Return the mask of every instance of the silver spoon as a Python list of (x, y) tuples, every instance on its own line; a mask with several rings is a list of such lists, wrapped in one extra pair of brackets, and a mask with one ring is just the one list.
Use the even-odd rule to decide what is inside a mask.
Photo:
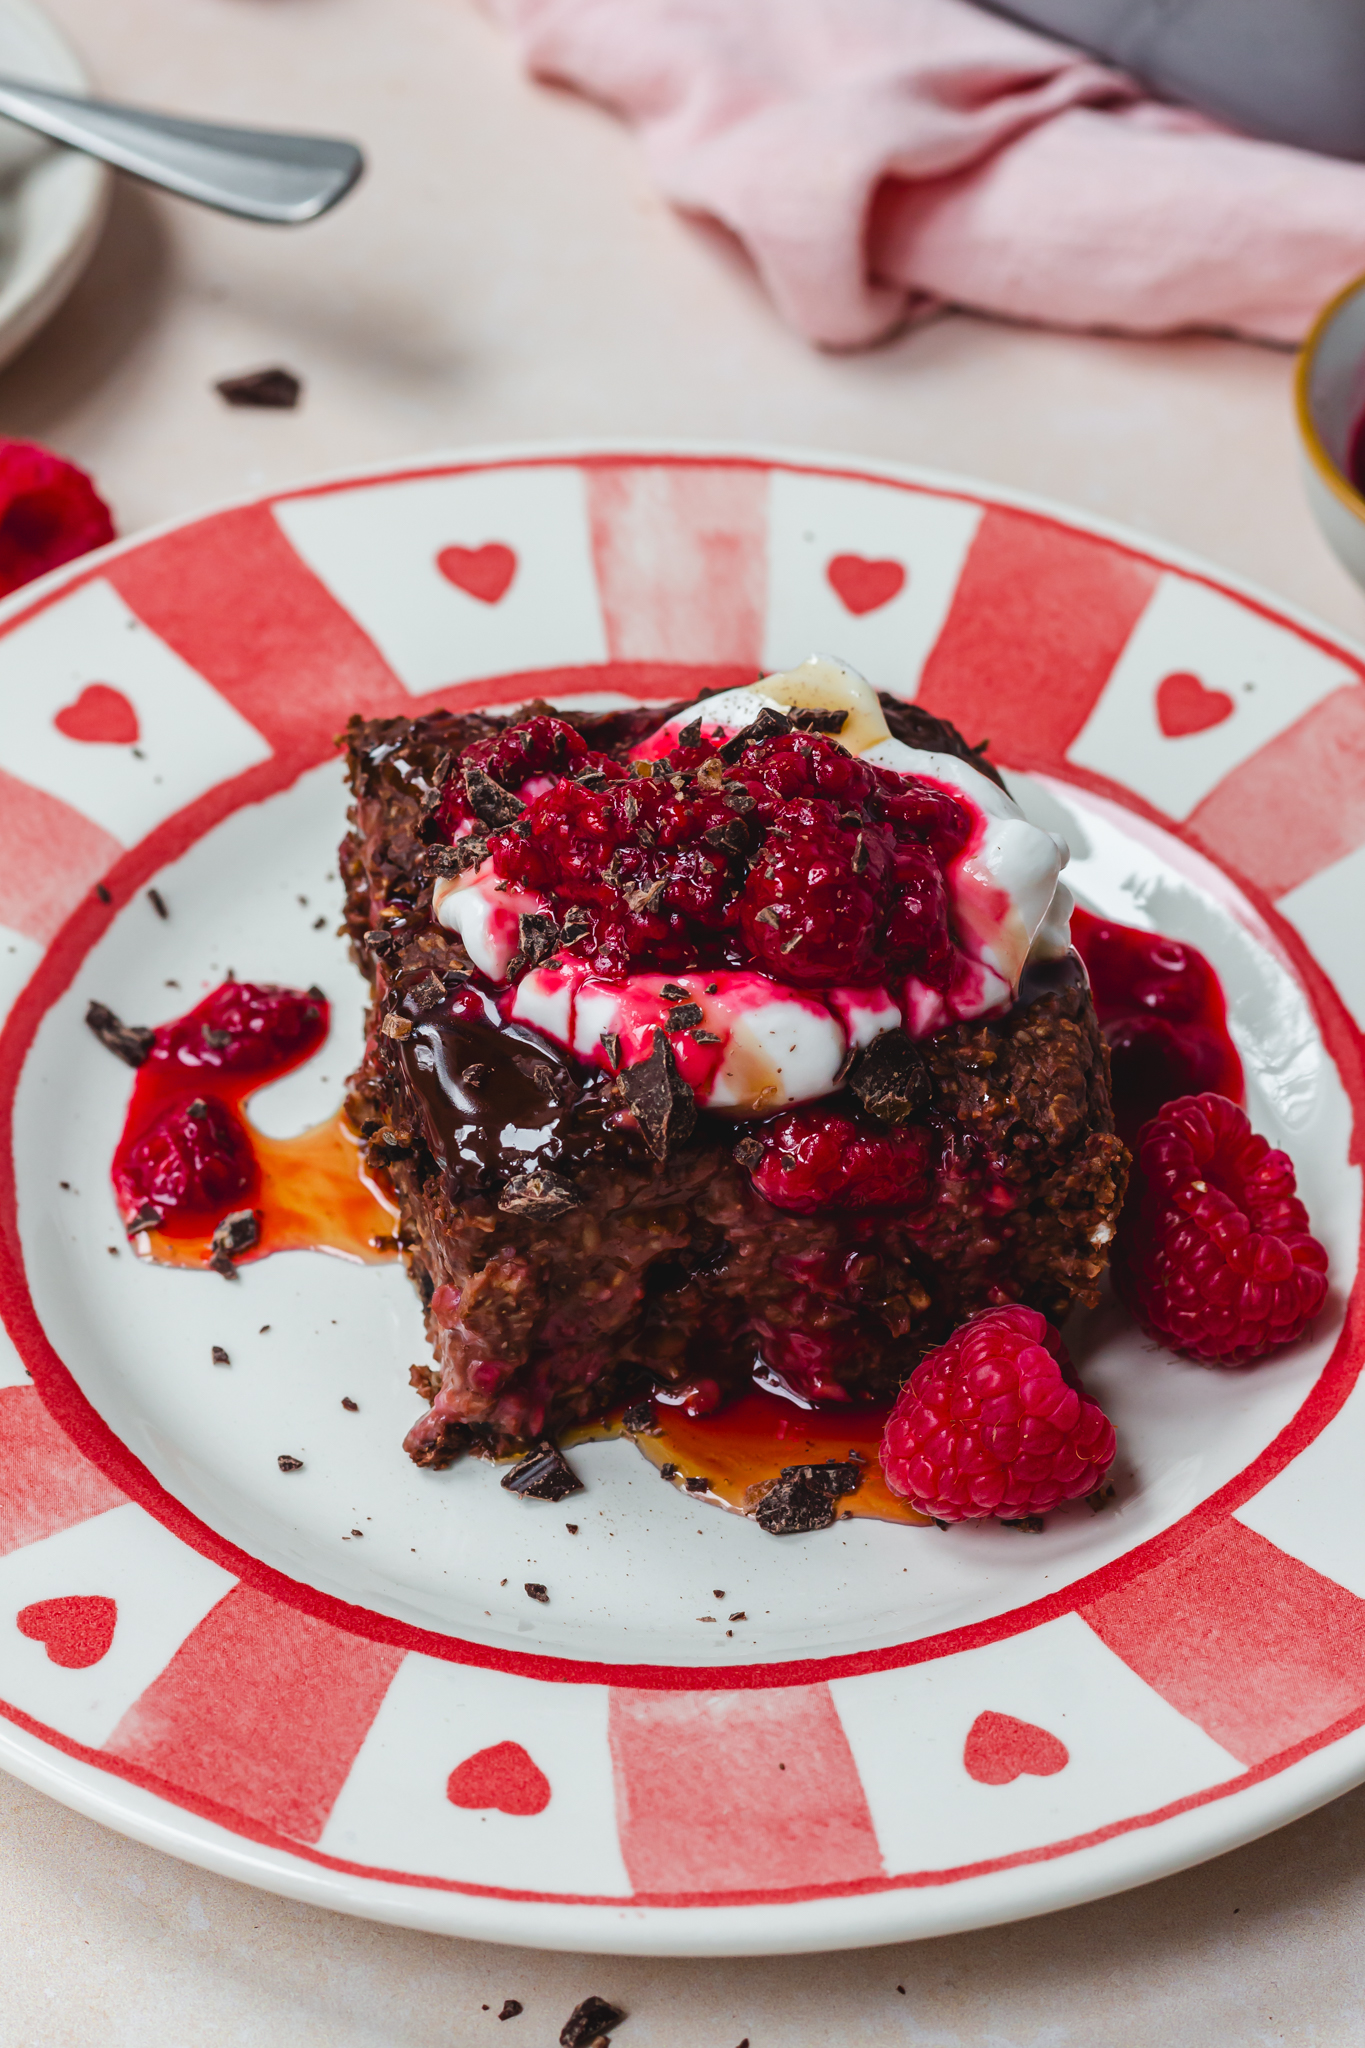
[(354, 144), (340, 139), (203, 123), (73, 95), (0, 77), (0, 115), (107, 162), (143, 180), (222, 211), (263, 222), (289, 225), (312, 220), (336, 204), (356, 182), (365, 167), (362, 153)]

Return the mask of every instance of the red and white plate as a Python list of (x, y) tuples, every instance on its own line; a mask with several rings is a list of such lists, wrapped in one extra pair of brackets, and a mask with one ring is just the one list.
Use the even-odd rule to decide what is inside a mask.
[[(1365, 1542), (1358, 1136), (1365, 995), (1365, 670), (1359, 653), (1254, 591), (1093, 522), (947, 479), (799, 455), (640, 448), (495, 452), (346, 478), (216, 513), (86, 557), (0, 609), (0, 1306), (0, 1764), (114, 1827), (234, 1877), (362, 1915), (510, 1942), (644, 1953), (742, 1953), (877, 1943), (1028, 1915), (1144, 1881), (1274, 1828), (1365, 1777)], [(310, 1065), (257, 1099), (256, 1120), (279, 1135), (324, 1116), (360, 1046), (360, 983), (334, 934), (344, 796), (331, 740), (349, 715), (525, 700), (662, 700), (796, 661), (820, 647), (989, 741), (1027, 809), (1068, 838), (1082, 901), (1201, 946), (1224, 979), (1256, 1126), (1291, 1152), (1334, 1284), (1311, 1338), (1250, 1371), (1210, 1372), (1154, 1349), (1110, 1306), (1072, 1326), (1079, 1365), (1120, 1431), (1116, 1502), (1058, 1513), (1041, 1536), (992, 1525), (940, 1532), (857, 1522), (783, 1541), (672, 1491), (624, 1441), (574, 1453), (588, 1488), (571, 1510), (517, 1502), (484, 1464), (418, 1472), (398, 1448), (416, 1409), (406, 1366), (425, 1355), (417, 1304), (400, 1272), (296, 1253), (252, 1265), (239, 1283), (140, 1266), (122, 1245), (107, 1175), (131, 1080), (82, 1025), (91, 997), (138, 1023), (176, 1015), (225, 974), (324, 986), (336, 1006), (332, 1038)]]

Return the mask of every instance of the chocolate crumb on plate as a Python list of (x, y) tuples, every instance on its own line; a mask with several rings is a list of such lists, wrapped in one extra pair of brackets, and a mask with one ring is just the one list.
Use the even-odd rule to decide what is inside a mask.
[(515, 1999), (507, 1998), (497, 2016), (500, 2022), (520, 2015), (524, 2009), (522, 2003)]
[(212, 1363), (216, 1366), (229, 1366), (231, 1362), (229, 1354), (225, 1348), (215, 1343), (211, 1348)]
[(520, 1460), (501, 1481), (502, 1488), (523, 1498), (557, 1502), (585, 1488), (554, 1443), (542, 1441), (535, 1449)]
[(87, 1026), (106, 1048), (134, 1068), (140, 1067), (147, 1060), (154, 1046), (155, 1034), (150, 1028), (125, 1025), (107, 1006), (92, 1000), (88, 1006), (85, 1019)]
[(659, 1467), (659, 1477), (670, 1482), (678, 1476), (679, 1468), (675, 1463), (667, 1462)]
[(303, 1461), (297, 1457), (287, 1454), (280, 1454), (277, 1459), (277, 1463), (280, 1470), (285, 1473), (296, 1471), (303, 1468)]
[(358, 1528), (352, 1528), (350, 1534), (352, 1538), (364, 1538), (364, 1531)]
[(230, 406), (241, 408), (274, 409), (295, 409), (303, 389), (301, 379), (288, 369), (277, 365), (216, 380), (214, 388)]
[(724, 1589), (713, 1589), (713, 1597), (718, 1601), (722, 1600), (725, 1596)]
[(151, 887), (146, 891), (148, 899), (159, 918), (163, 920), (169, 920), (170, 913), (165, 900), (157, 888)]
[(806, 1533), (831, 1526), (836, 1518), (838, 1499), (859, 1487), (863, 1473), (852, 1460), (784, 1468), (779, 1479), (764, 1489), (753, 1510), (758, 1525), (770, 1534)]
[(730, 1622), (734, 1622), (743, 1621), (747, 1619), (746, 1611), (740, 1610), (729, 1614), (727, 1618)]
[(684, 1478), (684, 1488), (688, 1493), (698, 1494), (708, 1492), (710, 1488), (709, 1478), (701, 1475), (690, 1475)]
[(622, 1418), (622, 1428), (631, 1436), (660, 1434), (661, 1430), (655, 1415), (652, 1399), (646, 1396), (631, 1404), (625, 1411)]
[(570, 2015), (559, 2035), (560, 2048), (595, 2048), (595, 2044), (623, 2021), (626, 2015), (623, 2009), (617, 2008), (594, 1994), (581, 2002)]
[(341, 1399), (341, 1406), (347, 1411), (353, 1413), (358, 1412), (358, 1404), (355, 1400), (348, 1396)]
[(528, 1597), (542, 1604), (549, 1604), (549, 1595), (546, 1586), (540, 1582), (525, 1582), (524, 1589)]

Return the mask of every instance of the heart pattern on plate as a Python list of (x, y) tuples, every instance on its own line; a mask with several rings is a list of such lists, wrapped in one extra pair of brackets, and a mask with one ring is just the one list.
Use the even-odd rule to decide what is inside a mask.
[(551, 1784), (522, 1745), (506, 1740), (468, 1756), (451, 1774), (447, 1786), (447, 1796), (451, 1803), (466, 1810), (494, 1809), (509, 1815), (523, 1817), (537, 1815), (546, 1809), (551, 1799)]
[(474, 549), (453, 545), (445, 547), (436, 555), (436, 564), (441, 574), (451, 583), (479, 601), (489, 605), (496, 605), (507, 592), (516, 574), (518, 563), (515, 551), (501, 542), (490, 542)]
[(907, 579), (907, 572), (901, 563), (893, 559), (868, 559), (852, 553), (833, 556), (826, 568), (827, 580), (848, 611), (858, 617), (883, 607), (901, 593)]
[(140, 737), (140, 724), (135, 707), (121, 691), (105, 683), (98, 682), (87, 685), (75, 700), (57, 711), (52, 721), (57, 730), (71, 740), (87, 744), (132, 745)]
[(64, 1596), (30, 1604), (17, 1613), (16, 1624), (21, 1634), (44, 1645), (50, 1661), (64, 1668), (76, 1670), (89, 1668), (101, 1661), (111, 1648), (117, 1621), (117, 1603), (107, 1596)]
[(1022, 1775), (1051, 1776), (1065, 1768), (1069, 1761), (1069, 1751), (1059, 1739), (1035, 1724), (1004, 1714), (985, 1710), (976, 1717), (964, 1744), (963, 1763), (968, 1775), (979, 1784), (1006, 1785)]
[(1156, 694), (1157, 717), (1161, 732), (1167, 738), (1185, 737), (1216, 727), (1232, 716), (1236, 708), (1233, 698), (1224, 691), (1210, 689), (1192, 672), (1178, 671), (1167, 675), (1159, 685)]

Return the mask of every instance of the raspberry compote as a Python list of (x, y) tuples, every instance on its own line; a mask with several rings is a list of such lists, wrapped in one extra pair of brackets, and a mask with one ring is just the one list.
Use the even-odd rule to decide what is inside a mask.
[(1078, 906), (1072, 911), (1071, 938), (1088, 971), (1096, 1014), (1111, 1053), (1113, 1106), (1118, 1131), (1131, 1149), (1139, 1130), (1164, 1104), (1187, 1095), (1214, 1093), (1240, 1105), (1244, 1099), (1244, 1078), (1240, 1058), (1228, 1032), (1226, 1001), (1215, 969), (1198, 949), (1170, 937), (1100, 918)]
[[(252, 1125), (245, 1112), (252, 1096), (311, 1058), (327, 1036), (330, 1006), (319, 990), (300, 991), (229, 981), (186, 1014), (156, 1029), (140, 1065), (111, 1173), (120, 1211), (138, 1253), (162, 1264), (200, 1268), (216, 1263), (219, 1270), (281, 1250), (322, 1249), (368, 1263), (394, 1257), (393, 1213), (362, 1178), (357, 1141), (339, 1113), (292, 1139), (270, 1139)], [(215, 1247), (215, 1232), (231, 1217), (241, 1218), (230, 1255)]]

